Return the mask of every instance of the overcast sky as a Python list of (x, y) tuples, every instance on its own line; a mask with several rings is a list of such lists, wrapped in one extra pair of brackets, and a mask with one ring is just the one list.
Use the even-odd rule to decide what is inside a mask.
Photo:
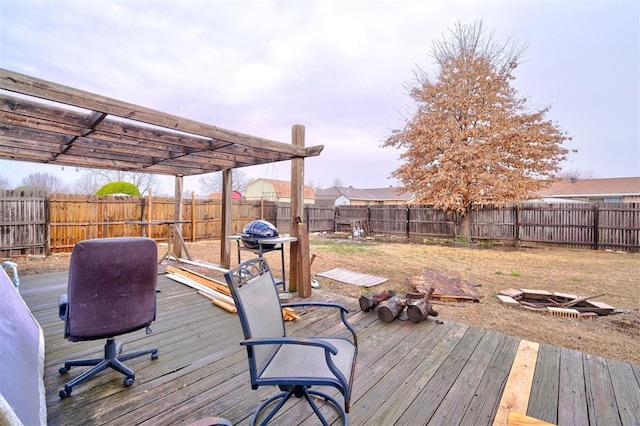
[[(305, 181), (328, 188), (336, 178), (346, 186), (373, 188), (397, 184), (389, 175), (399, 165), (397, 150), (379, 146), (393, 129), (401, 128), (413, 105), (404, 88), (418, 68), (433, 75), (437, 71), (430, 53), (433, 41), (447, 34), (457, 21), (468, 23), (481, 19), (500, 41), (511, 37), (529, 46), (513, 83), (520, 95), (529, 97), (531, 109), (552, 105), (547, 117), (554, 120), (574, 138), (565, 147), (579, 150), (565, 167), (598, 177), (640, 176), (640, 29), (640, 3), (636, 1), (488, 1), (382, 0), (378, 1), (318, 0), (299, 1), (91, 0), (0, 0), (0, 67), (236, 131), (290, 143), (293, 123), (306, 126), (306, 146), (325, 145), (322, 155), (306, 160)], [(25, 175), (39, 171), (55, 173), (71, 184), (79, 175), (73, 169), (0, 160), (0, 173), (16, 187)], [(291, 179), (289, 162), (243, 169), (250, 178)], [(199, 192), (197, 176), (185, 178), (185, 189)], [(173, 193), (173, 178), (162, 178), (164, 193)]]

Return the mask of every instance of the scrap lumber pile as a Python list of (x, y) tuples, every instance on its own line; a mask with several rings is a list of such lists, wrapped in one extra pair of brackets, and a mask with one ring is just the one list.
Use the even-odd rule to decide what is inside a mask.
[(558, 316), (576, 318), (594, 318), (612, 314), (616, 308), (604, 303), (591, 300), (606, 295), (600, 294), (592, 296), (580, 296), (557, 292), (551, 292), (544, 290), (508, 288), (500, 291), (497, 296), (500, 301), (506, 305), (519, 307), (530, 310), (543, 312), (554, 316)]
[(198, 290), (198, 294), (211, 300), (213, 304), (231, 313), (238, 313), (229, 289), (227, 285), (219, 282), (211, 278), (188, 269), (184, 268), (178, 268), (171, 266), (167, 266), (165, 270), (167, 273), (167, 277), (181, 283)]
[(371, 296), (362, 296), (359, 300), (360, 307), (363, 312), (377, 311), (379, 319), (387, 324), (397, 318), (404, 321), (408, 320), (414, 323), (418, 323), (426, 319), (429, 315), (433, 316), (437, 316), (438, 312), (434, 310), (429, 300), (434, 290), (430, 289), (427, 293), (412, 293), (408, 294), (404, 297), (395, 295), (395, 291), (387, 290)]
[[(165, 270), (168, 278), (181, 283), (197, 290), (199, 295), (211, 300), (214, 305), (223, 309), (231, 313), (237, 313), (237, 308), (227, 285), (212, 278), (183, 267), (179, 268), (171, 266), (167, 266)], [(292, 308), (282, 308), (284, 321), (292, 321), (300, 318)]]

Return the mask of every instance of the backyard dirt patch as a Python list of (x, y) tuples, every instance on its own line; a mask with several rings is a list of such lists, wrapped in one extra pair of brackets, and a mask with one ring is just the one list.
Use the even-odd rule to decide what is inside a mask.
[[(437, 271), (471, 282), (480, 296), (480, 302), (452, 302), (432, 301), (441, 321), (452, 321), (502, 332), (535, 342), (565, 347), (608, 358), (640, 364), (640, 255), (624, 253), (586, 250), (539, 249), (502, 250), (498, 248), (481, 249), (389, 241), (357, 240), (338, 235), (329, 234), (311, 236), (311, 252), (318, 256), (311, 267), (312, 274), (337, 268), (388, 278), (386, 283), (366, 288), (318, 277), (323, 290), (358, 298), (364, 294), (373, 294), (389, 289), (401, 294), (414, 291), (406, 278), (420, 274), (425, 270)], [(588, 320), (554, 316), (507, 306), (499, 302), (496, 294), (504, 288), (530, 288), (585, 296), (606, 293), (599, 300), (625, 312)], [(68, 269), (69, 254), (55, 254), (47, 257), (30, 257), (11, 259), (19, 264), (19, 275), (23, 275)], [(188, 243), (189, 252), (193, 259), (217, 263), (219, 259), (220, 241)], [(276, 276), (280, 274), (279, 252), (265, 254)], [(243, 252), (243, 259), (248, 259), (251, 254)], [(160, 245), (159, 251), (162, 255), (166, 246)], [(409, 322), (405, 326), (420, 326)]]

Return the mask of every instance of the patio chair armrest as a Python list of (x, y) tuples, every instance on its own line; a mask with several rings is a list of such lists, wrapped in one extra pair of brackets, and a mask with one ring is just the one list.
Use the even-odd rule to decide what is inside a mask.
[(357, 338), (355, 331), (351, 325), (347, 320), (345, 314), (350, 312), (347, 308), (341, 304), (328, 302), (295, 302), (291, 303), (281, 304), (282, 307), (307, 307), (312, 306), (321, 307), (338, 308), (340, 312), (341, 319), (346, 328), (350, 331), (353, 339), (354, 346), (358, 347)]
[(350, 311), (346, 307), (342, 305), (337, 303), (325, 302), (294, 302), (280, 305), (283, 307), (305, 307), (312, 306), (327, 307), (331, 307), (340, 309), (343, 313), (347, 313)]
[(240, 344), (244, 346), (282, 344), (316, 346), (322, 348), (334, 355), (338, 353), (337, 347), (327, 342), (318, 339), (314, 339), (293, 337), (281, 337), (279, 338), (255, 338), (243, 340)]

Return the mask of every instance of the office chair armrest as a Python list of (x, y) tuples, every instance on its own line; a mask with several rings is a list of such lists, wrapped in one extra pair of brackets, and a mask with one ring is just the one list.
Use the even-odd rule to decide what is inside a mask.
[(341, 304), (328, 302), (295, 302), (293, 303), (281, 304), (282, 307), (308, 307), (310, 306), (336, 308), (340, 310), (341, 319), (346, 328), (350, 331), (353, 339), (353, 343), (356, 348), (358, 346), (357, 337), (355, 331), (351, 325), (347, 320), (345, 314), (350, 312), (347, 308)]
[(66, 322), (67, 317), (68, 313), (68, 299), (67, 294), (63, 294), (59, 296), (58, 304), (59, 312), (59, 318), (64, 321)]

